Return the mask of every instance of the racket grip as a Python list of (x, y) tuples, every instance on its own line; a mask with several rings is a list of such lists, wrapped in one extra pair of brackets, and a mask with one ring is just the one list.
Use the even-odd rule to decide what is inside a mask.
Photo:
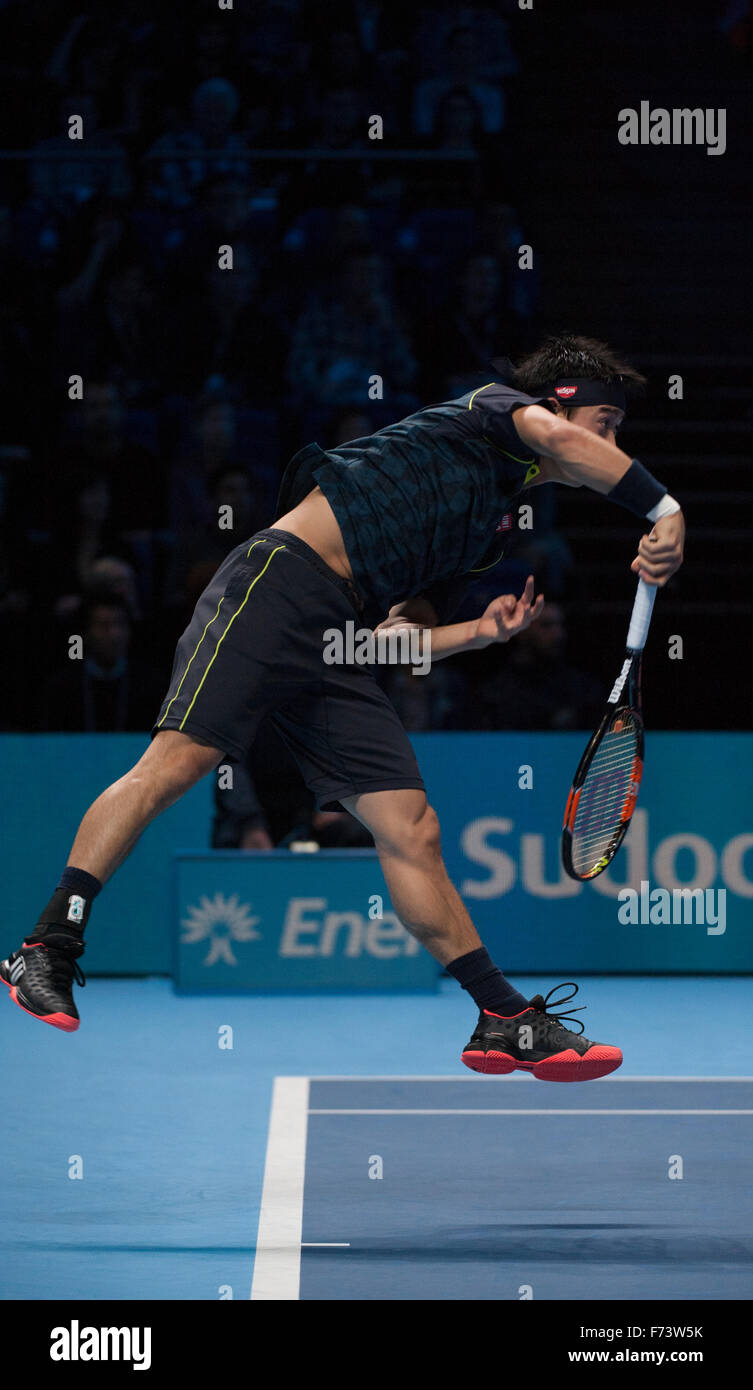
[(647, 584), (643, 579), (639, 579), (631, 617), (627, 640), (627, 649), (633, 651), (641, 651), (645, 645), (657, 590), (657, 586)]

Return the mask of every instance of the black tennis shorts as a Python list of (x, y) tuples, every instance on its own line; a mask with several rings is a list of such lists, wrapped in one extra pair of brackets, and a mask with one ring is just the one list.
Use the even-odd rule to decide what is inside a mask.
[(178, 642), (169, 689), (151, 734), (167, 729), (184, 731), (216, 747), (231, 760), (244, 760), (262, 719), (269, 714), (296, 760), (319, 809), (337, 809), (343, 797), (379, 790), (424, 787), (412, 746), (395, 710), (367, 665), (326, 665), (324, 632), (353, 623), (356, 631), (362, 627), (348, 581), (336, 574), (307, 544), (284, 530), (264, 529), (231, 552), (199, 599), (190, 623)]

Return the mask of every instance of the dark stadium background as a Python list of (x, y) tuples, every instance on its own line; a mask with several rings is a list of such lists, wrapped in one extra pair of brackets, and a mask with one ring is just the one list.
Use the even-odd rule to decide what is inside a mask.
[[(645, 715), (650, 728), (748, 728), (752, 550), (750, 274), (751, 7), (743, 0), (668, 5), (579, 3), (415, 4), (262, 0), (223, 12), (208, 1), (171, 6), (131, 0), (109, 7), (25, 2), (0, 4), (0, 81), (2, 86), (0, 524), (1, 729), (92, 728), (68, 654), (68, 636), (83, 630), (92, 600), (115, 588), (126, 603), (116, 615), (130, 632), (127, 710), (113, 704), (103, 728), (148, 728), (169, 677), (174, 645), (201, 588), (227, 548), (271, 520), (280, 472), (295, 449), (312, 439), (329, 446), (489, 380), (490, 355), (521, 356), (545, 331), (563, 328), (606, 338), (647, 373), (650, 385), (628, 421), (624, 446), (662, 479), (686, 507), (687, 563), (658, 601), (646, 661)], [(492, 593), (517, 585), (531, 564), (568, 631), (567, 651), (532, 655), (552, 678), (534, 727), (557, 727), (561, 676), (575, 692), (573, 721), (586, 725), (620, 658), (634, 585), (629, 566), (640, 529), (628, 514), (587, 493), (563, 491), (555, 498), (538, 494), (534, 537), (518, 537)], [(409, 728), (514, 728), (527, 718), (510, 677), (511, 647), (438, 667), (421, 695), (393, 675), (393, 694)], [(623, 147), (617, 141), (617, 112), (647, 99), (653, 105), (726, 108), (727, 152), (710, 157), (702, 147)], [(217, 531), (217, 506), (224, 498), (236, 507), (236, 531)], [(66, 139), (67, 116), (84, 114), (86, 140)], [(218, 245), (233, 245), (234, 271), (217, 269)], [(384, 400), (368, 400), (369, 375), (384, 377)], [(669, 375), (683, 376), (684, 400), (668, 400)], [(84, 377), (84, 401), (68, 400), (68, 379)], [(534, 269), (519, 270), (517, 246), (533, 247)], [(368, 117), (383, 116), (383, 140), (368, 140)], [(671, 635), (683, 637), (683, 660), (667, 658)]]

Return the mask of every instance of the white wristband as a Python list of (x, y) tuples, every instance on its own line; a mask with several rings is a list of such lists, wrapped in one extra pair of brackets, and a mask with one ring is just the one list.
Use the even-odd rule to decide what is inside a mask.
[(667, 492), (662, 499), (646, 514), (648, 520), (653, 523), (659, 520), (661, 517), (675, 513), (681, 510), (680, 504)]

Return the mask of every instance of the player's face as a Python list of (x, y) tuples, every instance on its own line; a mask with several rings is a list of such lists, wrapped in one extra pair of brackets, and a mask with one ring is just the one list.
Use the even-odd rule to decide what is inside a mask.
[(584, 406), (571, 408), (570, 417), (574, 423), (606, 439), (610, 443), (615, 444), (617, 433), (624, 421), (624, 412), (615, 406), (600, 405), (596, 406)]

